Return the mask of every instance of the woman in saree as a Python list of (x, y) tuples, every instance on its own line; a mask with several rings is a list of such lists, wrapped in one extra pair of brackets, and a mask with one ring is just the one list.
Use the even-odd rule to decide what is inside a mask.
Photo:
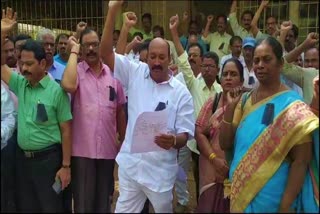
[(212, 97), (204, 104), (199, 114), (196, 124), (195, 136), (200, 153), (199, 160), (199, 171), (200, 191), (197, 209), (196, 208), (196, 213), (225, 213), (229, 212), (229, 199), (224, 197), (224, 181), (227, 177), (229, 168), (225, 159), (224, 151), (222, 151), (219, 144), (220, 124), (223, 118), (227, 102), (227, 92), (233, 88), (243, 85), (244, 78), (243, 75), (243, 65), (235, 58), (231, 58), (224, 63), (220, 80), (223, 92)]
[[(301, 98), (296, 92), (289, 90), (280, 82), (280, 72), (283, 66), (282, 47), (276, 39), (269, 37), (258, 43), (254, 53), (253, 66), (256, 76), (260, 83), (259, 87), (248, 93), (243, 94), (240, 88), (228, 92), (228, 104), (221, 127), (219, 142), (223, 151), (234, 150), (233, 159), (230, 164), (229, 177), (231, 181), (230, 212), (280, 212), (299, 211), (301, 206), (301, 191), (305, 182), (305, 178), (309, 176), (307, 171), (312, 157), (312, 135), (319, 126), (319, 119), (311, 110), (309, 106), (303, 102)], [(313, 195), (309, 194), (308, 198), (313, 199)], [(304, 211), (309, 209), (304, 207)]]

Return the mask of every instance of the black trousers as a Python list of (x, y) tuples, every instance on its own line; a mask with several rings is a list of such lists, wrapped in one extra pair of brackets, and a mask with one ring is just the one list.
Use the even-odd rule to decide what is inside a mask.
[(113, 159), (108, 160), (104, 159), (94, 159), (79, 157), (72, 157), (72, 189), (74, 201), (74, 213), (110, 213), (111, 211), (110, 195), (113, 190), (113, 185), (114, 179), (113, 174), (114, 170), (115, 160)]
[(15, 177), (16, 169), (16, 157), (17, 137), (17, 133), (15, 130), (12, 137), (8, 140), (7, 145), (6, 147), (1, 150), (1, 213), (8, 212), (16, 212), (16, 175)]
[(62, 152), (61, 145), (57, 144), (57, 149), (47, 154), (40, 157), (32, 158), (27, 158), (19, 147), (17, 147), (17, 182), (18, 210), (19, 212), (48, 213), (59, 213), (64, 212), (63, 206), (63, 202), (62, 193), (58, 194), (53, 190), (52, 186), (55, 181), (55, 177), (57, 172), (61, 167), (62, 159)]

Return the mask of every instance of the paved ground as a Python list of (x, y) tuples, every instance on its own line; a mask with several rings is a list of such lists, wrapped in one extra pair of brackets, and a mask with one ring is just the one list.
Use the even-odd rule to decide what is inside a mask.
[[(196, 207), (196, 201), (195, 186), (194, 177), (193, 177), (191, 169), (190, 169), (188, 173), (188, 188), (190, 195), (189, 203), (185, 212), (186, 213), (193, 213)], [(112, 212), (114, 212), (116, 201), (118, 197), (119, 193), (118, 191), (118, 187), (117, 166), (115, 168), (115, 178), (116, 182), (115, 183), (115, 187), (114, 198), (112, 206)], [(177, 199), (176, 201), (175, 192), (174, 195), (173, 207), (175, 207), (176, 203)], [(151, 206), (150, 211), (150, 213), (154, 213), (154, 212)]]

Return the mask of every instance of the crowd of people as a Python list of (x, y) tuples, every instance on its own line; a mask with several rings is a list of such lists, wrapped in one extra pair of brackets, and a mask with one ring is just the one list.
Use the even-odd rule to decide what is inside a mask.
[[(257, 11), (244, 11), (237, 21), (237, 1), (233, 0), (229, 15), (208, 15), (206, 24), (203, 29), (184, 12), (181, 20), (178, 15), (172, 16), (168, 24), (172, 41), (165, 38), (164, 28), (158, 25), (152, 26), (152, 15), (148, 13), (142, 15), (142, 30), (137, 27), (138, 18), (134, 12), (126, 11), (127, 2), (122, 0), (109, 1), (102, 36), (84, 22), (77, 23), (76, 33), (55, 35), (52, 30), (45, 28), (40, 29), (35, 40), (26, 34), (11, 35), (19, 15), (11, 8), (2, 9), (1, 25), (1, 212), (26, 212), (111, 213), (115, 187), (114, 169), (118, 164), (119, 194), (115, 208), (115, 213), (148, 213), (151, 205), (156, 213), (184, 213), (190, 199), (187, 175), (192, 168), (196, 190), (196, 213), (263, 212), (319, 212), (319, 35), (311, 31), (302, 43), (297, 42), (299, 28), (287, 19), (279, 24), (276, 16), (267, 16), (265, 34), (257, 27), (260, 15), (268, 6), (269, 1), (263, 0)], [(137, 122), (142, 113), (166, 111), (166, 132), (157, 132), (150, 134), (153, 140), (147, 143), (155, 150), (136, 152), (132, 149), (140, 143), (135, 139)], [(147, 118), (154, 124), (161, 123), (157, 118)], [(177, 205), (173, 204), (173, 191), (177, 195)], [(233, 36), (225, 31), (230, 23)], [(216, 24), (216, 32), (209, 31)]]

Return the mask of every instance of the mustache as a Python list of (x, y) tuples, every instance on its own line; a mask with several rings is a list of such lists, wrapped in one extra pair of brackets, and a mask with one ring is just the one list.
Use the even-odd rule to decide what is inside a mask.
[(189, 63), (197, 63), (192, 59), (191, 60), (190, 58)]
[(25, 75), (29, 75), (33, 74), (29, 72), (25, 70), (25, 71), (22, 72), (22, 73), (25, 77)]
[(163, 67), (160, 65), (156, 65), (152, 67), (152, 70), (156, 69), (163, 70)]
[(87, 56), (96, 56), (96, 53), (94, 52), (91, 52), (87, 53)]

